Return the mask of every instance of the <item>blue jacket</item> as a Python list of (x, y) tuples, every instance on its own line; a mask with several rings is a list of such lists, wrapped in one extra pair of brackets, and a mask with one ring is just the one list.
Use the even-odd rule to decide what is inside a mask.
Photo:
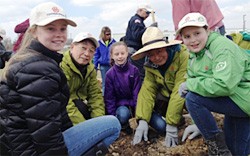
[(139, 75), (139, 70), (133, 65), (128, 62), (122, 67), (115, 65), (106, 73), (104, 99), (105, 103), (105, 107), (108, 114), (113, 115), (115, 115), (116, 109), (120, 106), (130, 106), (133, 108), (135, 108), (137, 101), (137, 96), (140, 89), (141, 83), (141, 81)]
[(110, 47), (113, 43), (117, 42), (113, 39), (112, 38), (108, 45), (107, 47), (103, 40), (100, 40), (98, 41), (100, 46), (96, 49), (96, 51), (94, 55), (94, 56), (93, 60), (94, 64), (96, 70), (99, 64), (102, 65), (110, 65)]
[(142, 43), (141, 39), (143, 34), (146, 29), (144, 22), (143, 24), (144, 19), (137, 14), (133, 15), (128, 23), (126, 34), (125, 41), (128, 46), (128, 47), (132, 47), (137, 50), (141, 48), (142, 48)]

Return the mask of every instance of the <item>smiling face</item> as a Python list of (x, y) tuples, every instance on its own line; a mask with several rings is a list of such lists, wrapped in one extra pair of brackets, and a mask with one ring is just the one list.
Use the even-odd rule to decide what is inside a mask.
[(123, 45), (117, 45), (113, 47), (111, 53), (111, 58), (114, 60), (115, 64), (120, 65), (122, 65), (126, 63), (128, 55), (127, 47), (126, 47)]
[(195, 53), (197, 53), (201, 51), (206, 45), (207, 39), (208, 39), (209, 31), (206, 29), (202, 27), (188, 26), (190, 27), (186, 27), (181, 30), (181, 34), (183, 41), (183, 42), (187, 47), (189, 50)]
[(67, 40), (67, 24), (65, 20), (57, 20), (45, 26), (37, 26), (37, 28), (33, 35), (34, 39), (35, 38), (42, 44), (49, 49), (53, 51), (58, 51), (62, 50)]
[(166, 52), (166, 48), (164, 47), (165, 48), (160, 48), (151, 50), (147, 53), (147, 57), (148, 56), (150, 61), (155, 64), (160, 66), (165, 64), (168, 58), (168, 53)]
[(96, 48), (94, 44), (91, 40), (87, 39), (77, 43), (73, 43), (71, 46), (70, 51), (72, 55), (72, 56), (77, 63), (81, 65), (85, 65), (89, 63), (92, 59), (94, 55)]

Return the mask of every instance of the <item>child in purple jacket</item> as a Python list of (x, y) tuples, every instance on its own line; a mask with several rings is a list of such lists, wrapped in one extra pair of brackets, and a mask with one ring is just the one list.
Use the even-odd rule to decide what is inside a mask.
[(106, 74), (105, 87), (104, 97), (105, 105), (106, 110), (107, 114), (116, 116), (120, 122), (123, 128), (127, 130), (129, 129), (129, 122), (128, 124), (129, 119), (133, 117), (137, 101), (137, 96), (141, 86), (141, 81), (139, 75), (139, 69), (127, 61), (128, 55), (128, 49), (127, 45), (123, 42), (115, 42), (111, 47), (110, 55), (111, 61), (111, 65), (113, 65)]

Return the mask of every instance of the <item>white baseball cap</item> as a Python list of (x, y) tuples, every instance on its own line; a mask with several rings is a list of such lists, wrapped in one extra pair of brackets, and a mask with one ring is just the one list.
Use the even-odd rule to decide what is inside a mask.
[(144, 5), (140, 5), (139, 4), (138, 9), (145, 9), (147, 11), (152, 12), (153, 10), (151, 6), (146, 4), (142, 4)]
[(77, 34), (73, 40), (73, 44), (75, 41), (77, 43), (82, 41), (86, 39), (89, 39), (94, 42), (95, 46), (98, 47), (99, 47), (99, 45), (98, 41), (92, 36), (93, 35), (88, 32), (82, 32), (78, 34)]
[(30, 26), (36, 25), (40, 26), (44, 26), (54, 21), (62, 19), (64, 20), (70, 25), (75, 27), (76, 25), (77, 24), (73, 21), (67, 18), (65, 13), (63, 9), (59, 6), (56, 4), (52, 2), (46, 2), (38, 5), (32, 9), (29, 20), (30, 20)]
[(4, 39), (6, 35), (6, 31), (4, 29), (0, 27), (0, 37), (2, 37)]
[(191, 12), (193, 13), (189, 13), (184, 16), (180, 21), (178, 25), (178, 28), (176, 32), (176, 35), (178, 35), (184, 27), (191, 26), (195, 26), (199, 27), (208, 26), (208, 24), (206, 18), (201, 14), (197, 12)]

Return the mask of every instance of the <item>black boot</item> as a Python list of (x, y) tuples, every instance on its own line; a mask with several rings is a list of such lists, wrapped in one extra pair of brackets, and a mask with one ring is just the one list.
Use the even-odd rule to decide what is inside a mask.
[(83, 156), (105, 156), (105, 154), (109, 152), (107, 147), (106, 146), (103, 142), (99, 142), (99, 143), (93, 146), (93, 147), (83, 154)]
[(229, 150), (225, 142), (224, 132), (220, 132), (218, 133), (212, 138), (208, 140), (206, 140), (206, 143), (208, 147), (208, 155), (211, 156), (232, 156), (231, 152)]

